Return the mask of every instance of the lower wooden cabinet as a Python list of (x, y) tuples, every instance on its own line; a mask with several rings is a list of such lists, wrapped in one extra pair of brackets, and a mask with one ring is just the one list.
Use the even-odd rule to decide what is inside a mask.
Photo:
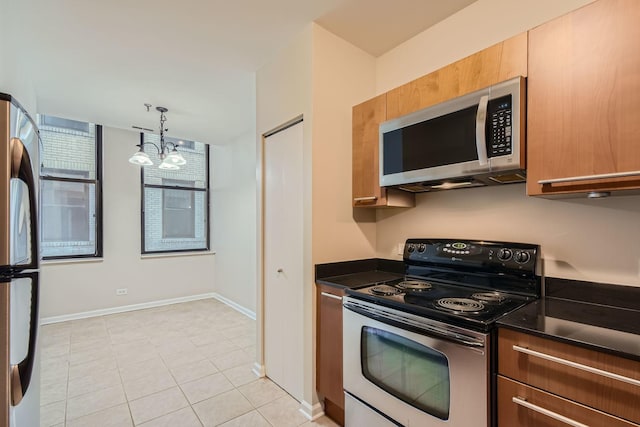
[(607, 426), (640, 426), (640, 362), (564, 343), (507, 329), (500, 329), (498, 344), (498, 426), (506, 426)]
[(344, 291), (335, 287), (317, 284), (317, 320), (316, 343), (316, 389), (324, 400), (324, 406), (325, 414), (340, 424), (344, 425), (344, 398), (343, 385), (342, 348), (342, 298)]
[(637, 427), (637, 424), (632, 423), (589, 407), (504, 377), (498, 376), (498, 427), (555, 427), (578, 426), (582, 425), (593, 427), (599, 426), (604, 427)]

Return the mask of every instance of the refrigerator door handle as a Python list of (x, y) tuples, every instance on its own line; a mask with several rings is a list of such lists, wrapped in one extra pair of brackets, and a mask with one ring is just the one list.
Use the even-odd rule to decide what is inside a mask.
[(10, 376), (11, 392), (11, 403), (14, 407), (21, 402), (30, 385), (35, 361), (38, 324), (39, 296), (39, 277), (37, 273), (31, 274), (24, 275), (31, 278), (31, 306), (28, 349), (26, 357), (22, 361), (15, 365), (11, 365)]
[(31, 231), (30, 235), (31, 245), (31, 263), (22, 267), (30, 268), (37, 268), (39, 260), (38, 242), (37, 213), (35, 179), (33, 175), (32, 163), (28, 151), (22, 141), (18, 138), (13, 137), (10, 141), (11, 165), (11, 177), (20, 179), (27, 185), (29, 197), (30, 219), (30, 225)]

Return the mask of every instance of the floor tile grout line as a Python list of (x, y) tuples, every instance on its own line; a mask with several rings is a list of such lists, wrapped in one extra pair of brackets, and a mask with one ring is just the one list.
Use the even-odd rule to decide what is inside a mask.
[[(78, 331), (82, 331), (87, 339), (92, 335), (84, 332), (92, 328), (106, 330), (106, 337), (108, 341), (108, 345), (114, 360), (120, 382), (120, 386), (123, 393), (129, 416), (132, 423), (134, 423), (131, 402), (137, 399), (130, 400), (125, 388), (125, 383), (122, 369), (126, 364), (126, 358), (116, 353), (115, 349), (117, 345), (126, 346), (130, 339), (125, 336), (113, 341), (114, 333), (112, 333), (115, 325), (119, 331), (126, 331), (127, 323), (131, 323), (131, 328), (141, 320), (132, 316), (128, 319), (120, 319), (115, 315), (110, 315), (108, 321), (104, 318), (99, 321), (92, 321), (86, 328), (81, 321), (74, 321), (70, 326), (69, 332), (61, 335), (67, 336), (69, 343), (69, 348), (66, 357), (67, 373), (66, 371), (65, 398), (65, 413), (64, 424), (72, 420), (67, 420), (69, 400), (68, 395), (71, 376), (71, 364), (70, 360), (72, 336)], [(226, 423), (246, 414), (254, 411), (270, 425), (274, 425), (258, 410), (280, 399), (284, 398), (287, 394), (285, 390), (284, 395), (272, 400), (262, 403), (258, 406), (250, 401), (248, 396), (239, 389), (257, 382), (261, 379), (256, 377), (247, 382), (243, 382), (244, 380), (240, 379), (237, 384), (231, 381), (230, 370), (249, 364), (241, 363), (236, 365), (235, 363), (222, 369), (214, 362), (214, 358), (224, 357), (224, 351), (211, 357), (205, 356), (203, 360), (205, 360), (212, 365), (216, 372), (203, 374), (198, 378), (194, 378), (184, 382), (185, 384), (215, 374), (220, 373), (231, 384), (232, 388), (226, 392), (235, 391), (250, 403), (252, 409), (243, 414), (223, 422)], [(239, 351), (255, 358), (255, 344), (251, 344), (243, 346), (238, 344), (251, 342), (251, 333), (246, 333), (247, 330), (253, 329), (255, 335), (255, 321), (247, 321), (243, 318), (236, 316), (234, 312), (224, 313), (224, 317), (231, 323), (218, 330), (230, 331), (236, 329), (241, 335), (233, 335), (233, 331), (222, 334), (220, 338), (228, 341), (235, 346), (236, 350), (230, 350), (228, 352)], [(204, 425), (204, 422), (195, 410), (194, 405), (186, 398), (186, 394), (178, 380), (176, 371), (172, 371), (168, 364), (167, 359), (169, 355), (161, 353), (158, 349), (163, 345), (157, 343), (161, 340), (156, 335), (156, 342), (151, 342), (154, 340), (153, 335), (149, 335), (148, 330), (145, 328), (139, 339), (146, 341), (153, 348), (155, 355), (160, 361), (163, 367), (169, 374), (175, 384), (170, 387), (136, 398), (139, 399), (161, 392), (174, 387), (178, 387), (179, 391), (186, 400), (187, 406), (163, 415), (144, 421), (146, 422), (169, 415), (173, 413), (188, 407), (195, 415), (198, 422)], [(184, 305), (184, 310), (176, 311), (168, 310), (164, 310), (163, 316), (173, 316), (181, 321), (186, 317), (185, 312), (193, 310), (199, 322), (203, 322), (220, 321), (209, 313), (209, 307), (202, 305), (195, 310)], [(202, 334), (202, 327), (201, 330), (194, 329), (181, 331), (177, 329), (171, 329), (170, 332), (185, 339), (197, 348), (202, 347), (206, 345), (215, 344), (215, 341), (198, 346), (191, 338)], [(119, 405), (119, 404), (82, 416), (88, 416), (104, 410), (107, 410)], [(281, 390), (283, 390), (276, 383), (272, 383)], [(208, 399), (222, 394), (222, 392), (208, 398)], [(145, 325), (150, 321), (146, 320)], [(90, 360), (84, 363), (91, 363)], [(80, 342), (82, 338), (78, 336)]]

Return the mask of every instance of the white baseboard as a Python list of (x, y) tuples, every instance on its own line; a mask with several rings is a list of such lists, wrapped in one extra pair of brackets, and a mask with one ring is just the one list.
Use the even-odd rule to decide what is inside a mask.
[(316, 420), (324, 415), (323, 407), (319, 402), (313, 405), (312, 405), (305, 401), (302, 401), (299, 410), (305, 417), (311, 421), (315, 421)]
[(216, 299), (233, 308), (239, 312), (245, 315), (253, 320), (256, 320), (256, 313), (244, 307), (225, 297), (217, 293), (211, 293), (212, 297)]
[(47, 317), (40, 320), (41, 325), (68, 321), (101, 316), (151, 308), (167, 305), (212, 298), (218, 299), (215, 293), (207, 293), (196, 295), (155, 301), (144, 303), (95, 310), (65, 315)]

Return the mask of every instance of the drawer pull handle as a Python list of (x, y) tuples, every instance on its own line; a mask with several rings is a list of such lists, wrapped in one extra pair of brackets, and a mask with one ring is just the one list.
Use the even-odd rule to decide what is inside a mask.
[(354, 198), (354, 202), (368, 202), (375, 201), (377, 200), (377, 196), (370, 196), (366, 197), (362, 197)]
[(533, 404), (520, 397), (513, 397), (512, 399), (513, 403), (524, 407), (531, 410), (547, 416), (556, 420), (564, 423), (573, 427), (589, 427), (588, 425), (581, 423), (552, 411)]
[(637, 386), (640, 386), (640, 380), (635, 379), (596, 368), (571, 361), (543, 353), (523, 347), (517, 345), (513, 345), (513, 350), (536, 357), (554, 362), (591, 373), (623, 382)]
[(325, 292), (321, 292), (321, 295), (326, 297), (342, 301), (342, 297), (340, 296), (335, 295)]
[(539, 180), (538, 184), (544, 185), (547, 184), (551, 184), (573, 182), (590, 180), (607, 179), (620, 178), (629, 177), (640, 176), (640, 171), (629, 171), (627, 172), (610, 173), (604, 174), (590, 175), (569, 177), (563, 178), (549, 179)]

